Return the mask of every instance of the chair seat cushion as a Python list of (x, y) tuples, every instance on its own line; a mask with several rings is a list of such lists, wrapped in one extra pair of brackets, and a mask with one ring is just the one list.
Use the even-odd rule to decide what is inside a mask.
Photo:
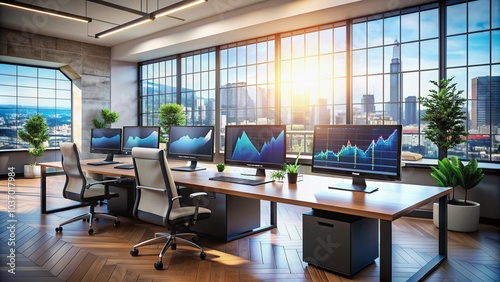
[[(170, 211), (169, 222), (174, 222), (180, 219), (182, 220), (186, 218), (193, 218), (195, 210), (195, 206), (188, 206), (186, 207), (175, 208)], [(199, 207), (198, 214), (198, 219), (208, 218), (206, 217), (210, 216), (211, 212), (210, 210), (202, 207)]]

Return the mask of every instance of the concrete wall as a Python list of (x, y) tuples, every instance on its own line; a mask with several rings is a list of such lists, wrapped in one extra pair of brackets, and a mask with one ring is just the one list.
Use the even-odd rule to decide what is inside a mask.
[[(110, 48), (31, 33), (0, 28), (0, 61), (42, 66), (59, 67), (65, 73), (72, 78), (74, 83), (73, 92), (73, 139), (79, 145), (83, 158), (92, 157), (89, 151), (89, 142), (90, 130), (92, 126), (91, 119), (99, 115), (100, 109), (111, 107), (111, 77)], [(0, 175), (7, 174), (7, 167), (15, 167), (18, 173), (22, 173), (22, 168), (29, 156), (25, 151), (12, 153), (2, 152), (0, 163)], [(49, 152), (39, 161), (52, 161), (57, 155)], [(131, 110), (136, 112), (135, 108)], [(93, 157), (102, 157), (97, 155)]]

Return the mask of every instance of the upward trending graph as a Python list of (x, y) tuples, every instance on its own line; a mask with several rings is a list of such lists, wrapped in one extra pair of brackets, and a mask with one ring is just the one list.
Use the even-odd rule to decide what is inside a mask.
[[(364, 140), (364, 144), (368, 144), (365, 150), (356, 144), (352, 144), (350, 140), (342, 143), (338, 142), (333, 146), (330, 144), (333, 139), (327, 138), (324, 150), (314, 154), (315, 161), (316, 160), (326, 161), (326, 166), (332, 166), (350, 168), (360, 168), (372, 170), (385, 170), (384, 167), (393, 165), (394, 154), (397, 154), (397, 130), (394, 130), (385, 140), (383, 136), (380, 136), (376, 139)], [(328, 147), (339, 147), (341, 144), (341, 147), (336, 153)]]
[(244, 131), (241, 136), (237, 139), (233, 153), (231, 159), (233, 160), (250, 161), (259, 162), (274, 163), (278, 161), (285, 162), (280, 160), (276, 160), (276, 157), (283, 154), (279, 152), (284, 152), (284, 138), (285, 138), (283, 130), (276, 138), (272, 137), (268, 140), (252, 140), (256, 143), (262, 142), (263, 143), (260, 151), (254, 146), (251, 139)]

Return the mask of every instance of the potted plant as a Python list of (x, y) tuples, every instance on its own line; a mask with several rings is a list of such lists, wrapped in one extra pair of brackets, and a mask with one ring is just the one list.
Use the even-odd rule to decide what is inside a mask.
[(286, 172), (288, 180), (288, 183), (293, 184), (297, 182), (299, 167), (300, 169), (300, 164), (298, 164), (299, 156), (300, 156), (300, 152), (299, 152), (295, 160), (295, 162), (290, 164), (286, 163), (283, 166), (283, 170)]
[(39, 157), (42, 157), (46, 149), (46, 143), (50, 138), (49, 134), (47, 133), (48, 129), (48, 125), (46, 121), (42, 115), (37, 113), (30, 117), (27, 121), (23, 126), (23, 129), (18, 132), (18, 135), (21, 140), (27, 142), (32, 146), (28, 150), (28, 154), (34, 157), (34, 162), (30, 164), (24, 165), (24, 178), (35, 178), (40, 177), (41, 173), (41, 169), (39, 165), (37, 165), (37, 161)]
[[(448, 229), (453, 231), (468, 232), (473, 232), (477, 230), (479, 222), (480, 210), (480, 204), (476, 202), (467, 199), (467, 192), (478, 185), (484, 177), (484, 174), (478, 166), (477, 160), (473, 158), (465, 166), (455, 155), (451, 159), (445, 158), (438, 162), (438, 168), (432, 167), (431, 176), (436, 180), (438, 185), (444, 187), (453, 187), (452, 195), (448, 202)], [(455, 189), (458, 185), (464, 189), (464, 199), (455, 199)], [(438, 205), (436, 202), (433, 207), (433, 222), (438, 228)]]
[(101, 119), (95, 118), (92, 119), (92, 122), (95, 128), (104, 128), (108, 127), (113, 123), (117, 121), (119, 117), (119, 115), (116, 111), (112, 111), (109, 109), (102, 109), (100, 112)]
[(159, 125), (161, 128), (162, 133), (160, 138), (162, 143), (168, 142), (168, 136), (171, 126), (176, 126), (180, 125), (185, 124), (186, 120), (186, 115), (183, 110), (182, 106), (180, 104), (172, 103), (168, 103), (160, 105), (159, 112)]
[(284, 170), (276, 170), (278, 171), (273, 171), (270, 176), (270, 178), (279, 182), (283, 182), (284, 177), (285, 179), (286, 174)]
[(438, 149), (438, 160), (446, 158), (448, 149), (452, 148), (461, 143), (465, 142), (464, 136), (468, 136), (464, 123), (466, 119), (466, 113), (463, 109), (466, 99), (462, 96), (463, 90), (456, 91), (456, 83), (452, 83), (453, 77), (449, 79), (443, 78), (439, 83), (431, 80), (430, 82), (438, 88), (438, 90), (433, 89), (429, 90), (430, 94), (428, 96), (419, 98), (421, 105), (427, 108), (425, 113), (422, 117), (422, 121), (428, 121), (427, 127), (423, 130), (427, 139), (434, 143)]
[(218, 163), (216, 166), (218, 172), (223, 172), (225, 169), (225, 164), (221, 163)]

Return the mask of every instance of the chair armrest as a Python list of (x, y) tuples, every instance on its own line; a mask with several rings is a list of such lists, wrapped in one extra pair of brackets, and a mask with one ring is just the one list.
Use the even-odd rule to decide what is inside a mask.
[(199, 203), (200, 197), (205, 196), (207, 196), (207, 193), (203, 192), (195, 192), (190, 194), (190, 198), (196, 198), (195, 210), (194, 217), (194, 222), (198, 221), (197, 220), (199, 207)]
[(177, 196), (172, 198), (172, 202), (174, 202), (174, 201), (179, 199), (183, 197), (181, 196)]
[(109, 188), (109, 184), (112, 183), (120, 183), (121, 179), (118, 177), (116, 178), (111, 179), (107, 180), (103, 180), (90, 183), (89, 182), (86, 186), (86, 189), (88, 189), (93, 186), (96, 185), (104, 185), (104, 192), (106, 196), (108, 196), (110, 195)]
[(195, 192), (197, 193), (192, 193), (190, 194), (190, 198), (193, 198), (203, 196), (207, 196), (207, 193), (203, 192)]

